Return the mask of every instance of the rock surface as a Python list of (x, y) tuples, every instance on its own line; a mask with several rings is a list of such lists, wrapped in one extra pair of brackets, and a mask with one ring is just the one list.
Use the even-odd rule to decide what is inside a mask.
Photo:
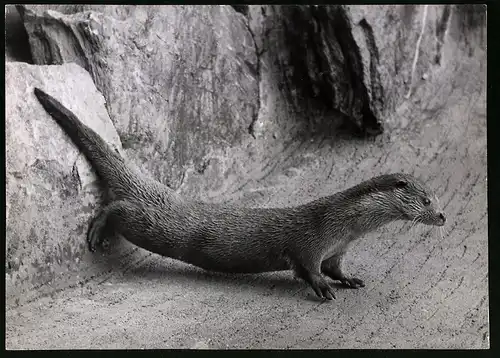
[(75, 274), (84, 279), (100, 273), (99, 260), (88, 253), (84, 238), (90, 217), (96, 214), (100, 195), (95, 176), (88, 163), (51, 118), (43, 110), (33, 94), (33, 87), (43, 88), (64, 103), (85, 123), (96, 130), (117, 149), (121, 149), (120, 140), (104, 106), (104, 98), (97, 90), (88, 72), (75, 64), (66, 64), (62, 66), (36, 66), (23, 63), (6, 63), (6, 124), (6, 249), (6, 299), (19, 302), (28, 301), (33, 297), (75, 282)]
[[(246, 137), (250, 137), (247, 130), (258, 109), (258, 84), (256, 80), (256, 56), (252, 39), (241, 16), (228, 6), (195, 7), (191, 6), (127, 6), (104, 6), (105, 12), (86, 11), (68, 15), (49, 10), (42, 15), (27, 10), (24, 16), (34, 60), (38, 64), (58, 64), (74, 61), (90, 72), (97, 87), (106, 98), (107, 108), (121, 138), (125, 151), (134, 162), (160, 180), (178, 189), (190, 175), (196, 175), (211, 159), (223, 175), (228, 175), (234, 162), (220, 162), (221, 153), (227, 149), (241, 146)], [(223, 185), (217, 181), (212, 188)]]
[[(479, 41), (478, 48), (486, 49), (486, 35), (480, 32), (485, 28), (485, 9), (480, 7), (417, 5), (328, 6), (250, 6), (249, 12), (250, 24), (258, 44), (258, 53), (279, 64), (278, 76), (285, 93), (296, 111), (313, 108), (323, 114), (335, 111), (353, 121), (357, 129), (372, 134), (378, 134), (383, 130), (383, 126), (399, 104), (410, 96), (415, 87), (422, 82), (421, 78), (434, 68), (444, 66), (450, 55), (443, 44), (445, 39), (459, 42), (451, 36), (463, 36), (466, 42), (472, 38)], [(326, 127), (331, 126), (331, 116), (327, 116)], [(452, 16), (458, 17), (459, 21), (451, 21)]]
[[(24, 19), (35, 64), (75, 62), (80, 65), (35, 66), (19, 63), (6, 65), (7, 212), (7, 348), (489, 348), (486, 183), (486, 56), (484, 11), (477, 7), (443, 6), (349, 6), (324, 10), (305, 7), (250, 6), (237, 12), (230, 6), (199, 7), (183, 6), (153, 8), (137, 6), (65, 5), (28, 6)], [(227, 201), (256, 206), (279, 206), (299, 204), (342, 189), (382, 172), (405, 171), (422, 177), (435, 191), (449, 219), (444, 232), (426, 227), (394, 224), (371, 234), (354, 245), (345, 260), (346, 269), (364, 279), (368, 287), (358, 290), (337, 289), (339, 299), (331, 303), (318, 302), (305, 284), (293, 280), (289, 272), (249, 276), (211, 274), (173, 260), (158, 257), (119, 240), (106, 251), (92, 255), (86, 252), (84, 236), (88, 221), (99, 205), (99, 192), (87, 163), (31, 95), (35, 85), (46, 89), (118, 148), (122, 142), (124, 155), (144, 171), (189, 197), (215, 202)], [(386, 131), (379, 137), (363, 140), (336, 135), (336, 124), (348, 114), (358, 127), (366, 126), (366, 105)], [(315, 39), (304, 49), (298, 39), (307, 34)], [(306, 67), (307, 81), (296, 80), (300, 66)], [(294, 32), (290, 30), (291, 12), (300, 19)], [(339, 89), (341, 85), (357, 95), (357, 102)], [(331, 20), (340, 16), (342, 28), (332, 28)], [(307, 24), (307, 14), (314, 14), (312, 29)], [(302, 48), (304, 59), (292, 58)]]

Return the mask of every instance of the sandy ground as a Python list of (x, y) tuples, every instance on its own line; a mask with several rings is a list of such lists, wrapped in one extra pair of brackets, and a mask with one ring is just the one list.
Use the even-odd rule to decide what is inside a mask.
[(400, 222), (389, 225), (359, 240), (346, 255), (345, 269), (365, 281), (367, 287), (356, 290), (336, 286), (337, 299), (330, 302), (319, 301), (307, 285), (293, 278), (291, 272), (272, 273), (259, 275), (228, 275), (212, 274), (182, 263), (147, 253), (138, 262), (128, 262), (125, 269), (114, 269), (78, 286), (18, 307), (8, 307), (6, 314), (6, 349), (107, 348), (489, 348), (487, 241), (486, 100), (485, 64), (471, 63), (458, 68), (455, 76), (428, 79), (387, 123), (385, 134), (373, 140), (323, 139), (288, 143), (281, 154), (264, 165), (239, 192), (229, 195), (227, 199), (250, 205), (269, 206), (304, 202), (345, 188), (379, 173), (398, 171), (410, 172), (423, 178), (434, 190), (448, 218), (444, 230)]

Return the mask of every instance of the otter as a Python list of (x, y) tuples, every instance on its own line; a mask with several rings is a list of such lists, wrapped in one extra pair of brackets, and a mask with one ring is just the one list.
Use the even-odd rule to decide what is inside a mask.
[(292, 270), (300, 278), (309, 284), (318, 297), (331, 300), (335, 295), (327, 277), (352, 288), (365, 287), (364, 282), (356, 277), (348, 277), (342, 272), (341, 261), (350, 243), (369, 232), (396, 220), (410, 220), (428, 225), (441, 226), (445, 223), (445, 215), (434, 208), (431, 192), (420, 180), (408, 174), (394, 173), (377, 176), (345, 190), (298, 206), (278, 208), (255, 208), (221, 204), (212, 204), (184, 199), (170, 188), (144, 175), (125, 163), (124, 159), (93, 130), (81, 122), (72, 112), (51, 96), (36, 87), (34, 93), (41, 105), (53, 118), (90, 162), (107, 191), (107, 202), (90, 224), (87, 239), (90, 251), (94, 251), (106, 235), (120, 235), (135, 245), (154, 253), (197, 266), (206, 270), (230, 273), (257, 273), (273, 271)]

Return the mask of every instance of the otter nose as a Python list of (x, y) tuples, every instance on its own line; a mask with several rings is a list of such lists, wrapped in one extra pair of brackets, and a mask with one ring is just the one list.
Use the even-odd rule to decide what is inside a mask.
[(439, 217), (443, 222), (443, 223), (446, 222), (446, 218), (443, 213), (439, 213), (438, 215)]

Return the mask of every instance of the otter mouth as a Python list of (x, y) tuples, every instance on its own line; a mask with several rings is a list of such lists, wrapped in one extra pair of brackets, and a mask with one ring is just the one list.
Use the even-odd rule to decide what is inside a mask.
[(404, 215), (406, 220), (413, 221), (411, 222), (421, 223), (425, 225), (436, 226), (444, 226), (445, 222), (446, 222), (446, 218), (443, 213), (434, 213), (430, 215), (417, 215), (417, 217), (411, 217), (410, 215), (402, 214)]
[(437, 216), (437, 224), (435, 225), (440, 226), (444, 226), (445, 222), (446, 222), (446, 218), (444, 214), (442, 213), (438, 213)]
[(438, 212), (433, 215), (433, 225), (438, 226), (442, 226), (445, 224), (446, 220), (446, 218), (442, 212)]
[(401, 210), (400, 209), (400, 214), (399, 219), (403, 220), (412, 221), (413, 219), (414, 218), (410, 216), (410, 215), (405, 212)]
[(445, 222), (446, 222), (446, 218), (443, 213), (436, 213), (433, 215), (428, 217), (428, 218), (421, 220), (421, 222), (427, 225), (440, 226), (444, 226)]

